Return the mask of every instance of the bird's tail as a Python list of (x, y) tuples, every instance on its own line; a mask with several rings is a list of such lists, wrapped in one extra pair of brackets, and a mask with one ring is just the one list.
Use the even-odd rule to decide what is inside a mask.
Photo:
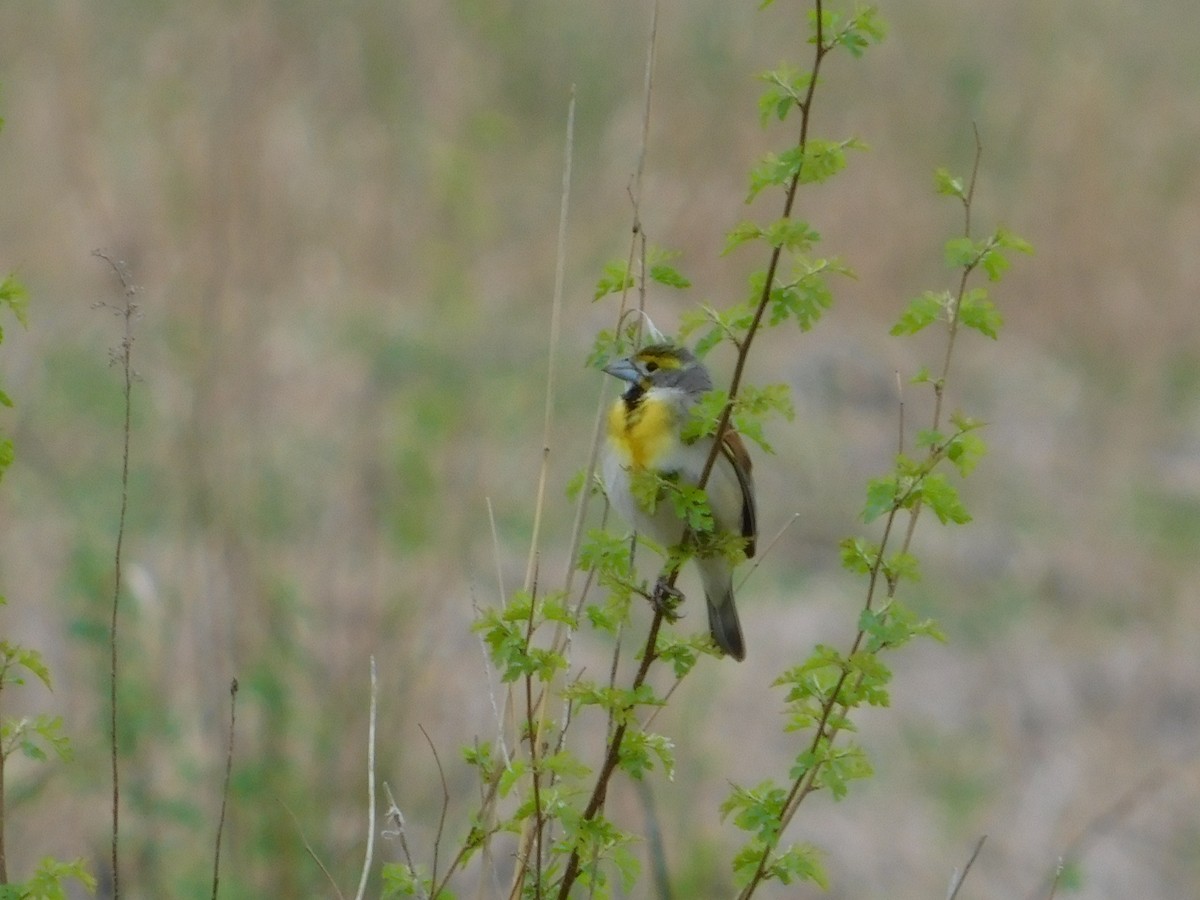
[(745, 659), (745, 644), (734, 600), (731, 571), (725, 560), (702, 560), (701, 569), (707, 604), (710, 629), (713, 640), (727, 654), (740, 662)]

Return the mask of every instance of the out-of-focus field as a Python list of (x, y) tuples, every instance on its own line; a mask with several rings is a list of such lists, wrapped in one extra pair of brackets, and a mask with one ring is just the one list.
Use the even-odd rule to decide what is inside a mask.
[[(587, 458), (602, 376), (582, 365), (596, 330), (612, 326), (613, 306), (589, 300), (604, 261), (627, 252), (649, 5), (632, 1), (187, 3), (51, 0), (0, 7), (0, 272), (14, 271), (31, 291), (30, 329), (6, 321), (0, 371), (17, 408), (0, 412), (18, 457), (0, 489), (0, 636), (42, 648), (57, 679), (53, 696), (32, 686), (4, 693), (5, 713), (61, 712), (78, 756), (69, 766), (13, 764), (9, 784), (9, 871), (21, 876), (44, 854), (108, 859), (106, 630), (119, 492), (121, 398), (108, 350), (119, 343), (119, 286), (94, 247), (125, 260), (140, 293), (122, 634), (126, 897), (207, 897), (232, 677), (241, 681), (236, 760), (221, 874), (224, 897), (307, 897), (331, 894), (304, 841), (348, 890), (364, 852), (368, 655), (376, 655), (381, 679), (378, 771), (406, 811), (414, 853), (427, 864), (442, 796), (422, 725), (438, 748), (453, 797), (444, 847), (463, 833), (476, 791), (455, 749), (496, 727), (471, 610), (521, 583), (538, 469), (566, 109), (573, 84), (578, 108), (543, 578), (561, 582), (573, 509), (562, 489)], [(1200, 895), (1200, 72), (1200, 4), (911, 0), (881, 5), (892, 33), (862, 60), (829, 59), (814, 118), (818, 136), (866, 140), (844, 176), (801, 196), (799, 211), (860, 277), (837, 285), (837, 307), (815, 331), (767, 334), (748, 374), (793, 386), (798, 416), (770, 430), (777, 455), (757, 458), (764, 534), (800, 514), (742, 591), (748, 662), (706, 662), (657, 722), (679, 745), (675, 780), (650, 780), (679, 897), (729, 897), (736, 829), (717, 814), (728, 785), (784, 776), (796, 739), (783, 733), (773, 677), (820, 642), (846, 642), (863, 586), (839, 570), (837, 541), (858, 532), (864, 480), (885, 470), (896, 442), (896, 378), (938, 361), (938, 339), (894, 340), (886, 332), (909, 296), (950, 285), (939, 248), (960, 226), (960, 211), (931, 190), (934, 166), (969, 169), (975, 122), (985, 148), (975, 221), (1006, 224), (1037, 247), (995, 291), (1008, 325), (997, 343), (967, 333), (952, 373), (951, 406), (988, 421), (989, 454), (963, 491), (976, 522), (959, 530), (920, 525), (924, 578), (905, 598), (944, 625), (949, 645), (915, 645), (897, 653), (892, 709), (870, 713), (860, 735), (879, 772), (841, 803), (817, 796), (793, 831), (827, 849), (832, 898), (939, 897), (982, 833), (989, 835), (962, 897), (1042, 897), (1059, 856), (1077, 851), (1083, 898), (1180, 898)], [(651, 242), (679, 250), (692, 290), (649, 298), (658, 325), (670, 331), (688, 306), (740, 296), (755, 250), (720, 256), (725, 232), (744, 216), (774, 217), (778, 197), (743, 206), (751, 162), (792, 139), (791, 128), (759, 128), (754, 74), (785, 59), (805, 65), (803, 13), (783, 0), (761, 14), (745, 3), (663, 1), (642, 221)], [(613, 814), (640, 829), (643, 806), (626, 788), (613, 794)], [(906, 388), (906, 421), (927, 417), (926, 396)]]

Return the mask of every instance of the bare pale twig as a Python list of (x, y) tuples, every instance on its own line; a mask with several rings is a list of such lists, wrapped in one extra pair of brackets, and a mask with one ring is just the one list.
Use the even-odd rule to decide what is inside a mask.
[(238, 690), (238, 682), (236, 678), (231, 681), (230, 694), (230, 710), (229, 733), (221, 806), (215, 842), (212, 896), (212, 900), (217, 900), (219, 883), (220, 856), (222, 835), (226, 816), (226, 809), (229, 793), (233, 758), (236, 723), (236, 698)]
[(1055, 896), (1060, 879), (1064, 870), (1064, 861), (1061, 856), (1058, 860), (1054, 874), (1050, 884), (1047, 900), (1052, 900)]
[(752, 562), (741, 575), (736, 588), (740, 589), (766, 558), (768, 558), (772, 550), (788, 529), (797, 521), (801, 514), (797, 512), (791, 516), (765, 546), (757, 551)]
[[(1188, 766), (1195, 765), (1198, 752), (1195, 748), (1184, 760), (1166, 763), (1147, 772), (1132, 785), (1120, 794), (1107, 806), (1087, 821), (1067, 844), (1065, 850), (1059, 858), (1050, 886), (1050, 898), (1054, 895), (1066, 864), (1075, 862), (1081, 857), (1090, 843), (1107, 829), (1131, 813), (1154, 792), (1178, 778), (1181, 770)], [(1040, 887), (1030, 894), (1031, 900), (1039, 895)]]
[(532, 534), (524, 588), (529, 591), (536, 557), (538, 551), (541, 521), (543, 512), (550, 450), (550, 435), (553, 418), (553, 403), (556, 385), (556, 358), (558, 349), (565, 268), (566, 244), (574, 129), (575, 100), (573, 87), (568, 109), (567, 135), (561, 194), (554, 291), (551, 307), (550, 337), (548, 354), (542, 444), (542, 461), (538, 482)]
[(375, 758), (377, 703), (378, 691), (376, 662), (373, 654), (370, 658), (370, 695), (368, 749), (368, 827), (367, 844), (363, 867), (355, 900), (363, 900), (373, 859), (376, 824), (376, 775)]
[(281, 798), (275, 798), (288, 814), (292, 821), (300, 837), (305, 850), (318, 866), (328, 881), (339, 900), (345, 900), (344, 895), (337, 884), (334, 878), (310, 844), (298, 818), (288, 805)]
[(383, 836), (387, 838), (397, 838), (400, 843), (402, 852), (409, 869), (415, 871), (415, 865), (406, 838), (406, 823), (403, 815), (395, 799), (389, 784), (384, 781), (384, 790), (388, 800), (389, 806), (386, 818), (394, 827), (383, 830)]
[(492, 541), (493, 559), (496, 569), (496, 582), (499, 594), (500, 607), (504, 609), (507, 599), (507, 593), (504, 583), (501, 554), (498, 531), (496, 524), (494, 511), (490, 497), (486, 497), (485, 502), (487, 507), (490, 533)]
[[(488, 686), (488, 696), (496, 722), (496, 741), (506, 766), (511, 764), (504, 728), (504, 715), (496, 698), (496, 692), (491, 665), (485, 638), (482, 634), (478, 634), (478, 640), (483, 660), (485, 679)], [(479, 608), (473, 597), (472, 603), (474, 612), (479, 615)], [(506, 692), (506, 703), (510, 692)]]
[(956, 900), (960, 890), (972, 866), (979, 855), (988, 835), (984, 834), (979, 838), (974, 848), (972, 853), (960, 873), (956, 871), (952, 877), (948, 890), (947, 896), (947, 900)]

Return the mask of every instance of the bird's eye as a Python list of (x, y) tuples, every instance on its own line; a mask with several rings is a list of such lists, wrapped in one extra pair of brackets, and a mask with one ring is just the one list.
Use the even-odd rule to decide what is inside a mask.
[(659, 367), (658, 363), (654, 361), (649, 361), (645, 364), (645, 368), (648, 373), (656, 371)]

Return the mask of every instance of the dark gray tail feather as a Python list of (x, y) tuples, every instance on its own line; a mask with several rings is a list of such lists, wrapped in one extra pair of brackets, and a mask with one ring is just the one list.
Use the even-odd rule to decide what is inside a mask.
[(745, 659), (745, 645), (735, 604), (731, 585), (724, 591), (715, 595), (710, 593), (706, 595), (711, 635), (718, 646), (728, 655), (739, 661)]

